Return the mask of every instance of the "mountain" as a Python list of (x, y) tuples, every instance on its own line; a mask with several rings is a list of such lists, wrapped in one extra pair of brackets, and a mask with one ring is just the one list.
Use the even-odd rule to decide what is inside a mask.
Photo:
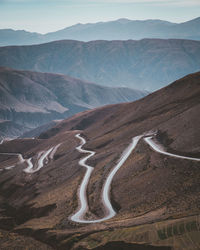
[(183, 39), (189, 39), (200, 40), (200, 33), (199, 29), (200, 21), (200, 17), (191, 20), (183, 23), (178, 24), (165, 21), (161, 20), (139, 20), (119, 19), (114, 21), (93, 23), (85, 24), (77, 24), (55, 32), (48, 33), (43, 37), (47, 41), (59, 40), (64, 39), (70, 39), (83, 41), (100, 40), (129, 40), (127, 39), (139, 40), (145, 38), (157, 38), (166, 39), (170, 38)]
[(39, 43), (39, 41), (43, 42), (43, 35), (38, 33), (25, 31), (26, 30), (20, 30), (4, 29), (0, 29), (0, 46), (13, 45), (18, 45), (31, 44), (35, 44)]
[[(0, 154), (1, 169), (0, 180), (0, 216), (0, 228), (4, 237), (0, 238), (1, 247), (13, 248), (26, 246), (31, 249), (41, 243), (41, 249), (163, 249), (194, 249), (200, 245), (199, 239), (200, 209), (199, 203), (200, 191), (199, 181), (200, 175), (199, 167), (200, 151), (199, 137), (200, 133), (200, 119), (199, 115), (200, 107), (200, 72), (187, 76), (135, 102), (111, 105), (98, 108), (80, 113), (59, 123), (53, 128), (43, 133), (37, 139), (17, 139), (12, 141), (4, 142), (0, 145), (0, 151), (8, 154)], [(103, 203), (101, 190), (106, 188), (108, 177), (129, 152), (129, 155), (115, 174), (111, 183), (110, 192), (111, 205), (116, 213), (111, 219), (96, 223), (77, 223), (72, 220), (72, 215), (77, 212), (81, 205), (79, 200), (80, 186), (87, 170), (82, 164), (89, 164), (93, 168), (84, 198), (88, 200), (87, 212), (83, 219), (92, 220), (106, 217), (105, 203)], [(158, 147), (157, 151), (148, 144), (148, 139)], [(130, 145), (133, 137), (135, 145), (132, 152)], [(19, 159), (9, 154), (20, 153)], [(30, 167), (30, 162), (35, 165)], [(145, 136), (139, 139), (139, 135)], [(152, 135), (150, 139), (148, 133)], [(80, 136), (85, 139), (80, 140)]]
[(52, 41), (66, 39), (78, 40), (82, 41), (101, 40), (129, 40), (127, 39), (139, 40), (145, 38), (161, 38), (174, 38), (174, 36), (170, 37), (167, 34), (163, 37), (162, 33), (165, 33), (164, 29), (168, 28), (174, 24), (166, 21), (156, 20), (135, 21), (127, 19), (120, 19), (114, 21), (93, 23), (85, 24), (77, 24), (55, 32), (48, 33), (44, 36), (46, 41)]
[(159, 38), (166, 39), (170, 38), (183, 39), (187, 39), (200, 40), (200, 33), (199, 29), (200, 21), (200, 17), (199, 17), (192, 20), (178, 24), (161, 20), (131, 20), (123, 18), (114, 21), (93, 23), (83, 24), (78, 23), (78, 24), (71, 26), (55, 32), (51, 32), (43, 35), (38, 33), (33, 33), (21, 30), (16, 31), (9, 29), (4, 29), (0, 30), (0, 46), (15, 45), (25, 45), (36, 44), (58, 40), (70, 39), (75, 40), (85, 41), (98, 40), (129, 40), (127, 39), (139, 40), (145, 38)]
[(82, 42), (69, 40), (53, 42), (41, 45), (0, 47), (0, 66), (4, 66), (18, 69), (56, 73), (60, 73), (92, 82), (102, 85), (109, 86), (124, 86), (144, 90), (152, 91), (158, 89), (187, 74), (195, 72), (200, 69), (200, 42), (188, 40), (175, 40), (145, 39), (138, 41), (102, 41)]
[(78, 112), (104, 105), (114, 103), (132, 101), (141, 98), (149, 92), (123, 88), (115, 88), (103, 87), (64, 75), (58, 74), (48, 74), (26, 71), (20, 71), (2, 67), (0, 70), (0, 95), (1, 99), (0, 104), (0, 135), (3, 137), (11, 137), (20, 135), (24, 132), (55, 120), (66, 118)]
[(40, 126), (30, 130), (30, 129), (22, 134), (23, 133), (17, 133), (20, 134), (20, 138), (34, 138), (39, 136), (39, 135), (47, 130), (48, 130), (54, 127), (55, 126), (57, 126), (55, 125), (61, 121), (62, 120), (54, 120), (48, 123), (46, 123)]

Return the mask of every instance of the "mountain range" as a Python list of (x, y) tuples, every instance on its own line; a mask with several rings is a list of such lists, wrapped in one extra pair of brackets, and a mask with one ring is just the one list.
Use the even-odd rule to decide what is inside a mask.
[[(200, 72), (187, 76), (135, 102), (110, 105), (83, 112), (60, 122), (54, 127), (34, 139), (18, 139), (3, 142), (0, 146), (0, 160), (1, 164), (0, 185), (0, 230), (1, 234), (0, 241), (1, 247), (10, 249), (21, 247), (47, 249), (75, 249), (79, 250), (92, 249), (159, 249), (195, 249), (199, 244), (199, 199), (200, 191), (199, 180), (200, 176), (199, 167), (199, 161), (191, 160), (191, 157), (199, 160), (200, 110)], [(142, 135), (135, 148), (127, 159), (116, 173), (112, 181), (110, 191), (111, 202), (116, 214), (112, 219), (99, 223), (77, 223), (71, 220), (71, 216), (75, 213), (80, 205), (78, 195), (80, 184), (85, 176), (86, 168), (80, 164), (89, 153), (95, 152), (86, 163), (94, 168), (88, 183), (86, 195), (89, 209), (85, 217), (89, 219), (101, 218), (105, 215), (104, 204), (101, 198), (101, 191), (109, 174), (127, 151), (132, 139)], [(149, 135), (153, 136), (153, 142), (160, 146), (158, 152), (150, 147), (144, 139)], [(159, 153), (163, 151), (182, 156), (178, 158), (170, 155)], [(85, 145), (75, 136), (80, 134), (86, 141)], [(80, 144), (86, 151), (80, 153)], [(48, 158), (47, 152), (53, 152)], [(18, 159), (15, 154), (22, 154)], [(29, 171), (33, 167), (35, 172)], [(31, 161), (33, 166), (29, 167)]]
[(0, 36), (0, 249), (83, 250), (187, 250), (200, 249), (200, 119), (200, 17), (179, 24), (161, 20), (131, 20), (123, 18), (113, 21), (83, 24), (79, 23), (61, 30), (44, 34), (34, 33), (22, 30), (0, 29)]
[(148, 94), (148, 92), (124, 88), (114, 88), (104, 87), (67, 76), (59, 74), (40, 73), (27, 71), (20, 71), (8, 68), (1, 67), (0, 70), (0, 121), (0, 135), (4, 137), (8, 137), (21, 135), (24, 132), (50, 122), (53, 120), (63, 119), (81, 111), (112, 103), (125, 102), (136, 100)]
[(200, 23), (200, 17), (191, 20), (186, 22), (180, 23), (174, 23), (166, 21), (160, 20), (139, 20), (119, 19), (114, 21), (93, 23), (83, 24), (77, 24), (63, 29), (58, 31), (48, 33), (43, 35), (38, 33), (28, 32), (23, 30), (1, 29), (0, 32), (0, 46), (13, 45), (23, 45), (38, 44), (58, 40), (70, 39), (75, 40), (85, 41), (98, 40), (126, 40), (130, 39), (137, 40), (145, 38), (156, 38), (169, 39), (167, 38), (185, 39), (200, 40), (200, 33), (199, 29)]
[(182, 40), (178, 40), (172, 39), (168, 40), (152, 39), (146, 39), (138, 41), (100, 41), (84, 42), (67, 40), (38, 45), (26, 46), (20, 46), (0, 47), (0, 66), (24, 70), (28, 70), (64, 74), (84, 80), (97, 83), (101, 85), (114, 87), (119, 86), (151, 91), (158, 89), (165, 86), (171, 82), (187, 74), (195, 72), (200, 69), (200, 41)]

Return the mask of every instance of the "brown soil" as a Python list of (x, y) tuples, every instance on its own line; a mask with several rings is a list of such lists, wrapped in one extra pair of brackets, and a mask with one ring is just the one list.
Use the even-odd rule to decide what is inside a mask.
[[(121, 154), (130, 142), (131, 138), (150, 130), (159, 130), (157, 139), (165, 146), (167, 150), (177, 152), (182, 155), (199, 156), (200, 148), (199, 142), (200, 122), (199, 117), (200, 73), (196, 73), (180, 80), (171, 85), (136, 102), (117, 105), (112, 105), (78, 114), (71, 118), (60, 123), (53, 129), (40, 136), (40, 139), (30, 140), (24, 139), (7, 142), (0, 146), (1, 152), (21, 152), (25, 158), (33, 157), (34, 163), (37, 159), (37, 154), (41, 151), (61, 143), (53, 159), (38, 172), (31, 174), (23, 173), (24, 164), (18, 165), (10, 171), (3, 170), (0, 174), (0, 229), (14, 231), (18, 237), (31, 237), (41, 242), (41, 250), (44, 242), (55, 249), (70, 249), (76, 246), (77, 242), (88, 241), (91, 235), (98, 231), (103, 234), (110, 230), (126, 228), (154, 222), (197, 215), (200, 210), (200, 190), (199, 183), (200, 173), (199, 162), (172, 158), (153, 152), (143, 140), (138, 143), (137, 147), (113, 179), (111, 190), (111, 201), (118, 214), (111, 220), (95, 224), (81, 224), (72, 222), (69, 218), (78, 207), (77, 190), (82, 180), (85, 171), (83, 167), (79, 166), (78, 162), (82, 156), (75, 148), (81, 142), (75, 138), (75, 134), (80, 133), (87, 139), (86, 148), (97, 152), (88, 162), (94, 169), (88, 187), (87, 194), (91, 210), (90, 217), (94, 218), (104, 216), (104, 208), (100, 199), (102, 187), (107, 175), (117, 162)], [(15, 160), (1, 157), (1, 166), (5, 167)], [(167, 246), (176, 248), (175, 242), (169, 241)], [(139, 244), (150, 243), (142, 239), (135, 243)], [(82, 245), (87, 248), (96, 247), (100, 244), (92, 245)], [(100, 243), (105, 244), (113, 239), (106, 239)], [(125, 241), (125, 237), (121, 237), (119, 241)], [(31, 243), (27, 243), (26, 247), (31, 247)], [(109, 243), (111, 247), (116, 243)], [(9, 235), (6, 239), (10, 242)]]

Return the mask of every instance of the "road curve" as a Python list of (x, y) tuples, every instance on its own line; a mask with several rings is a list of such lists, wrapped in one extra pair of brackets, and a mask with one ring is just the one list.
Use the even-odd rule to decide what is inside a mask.
[(80, 165), (86, 168), (86, 172), (84, 176), (83, 180), (80, 186), (78, 195), (80, 201), (79, 210), (73, 215), (70, 218), (72, 221), (82, 223), (96, 223), (104, 221), (109, 219), (115, 216), (117, 214), (114, 210), (110, 201), (110, 189), (111, 183), (113, 178), (116, 173), (125, 162), (137, 145), (137, 144), (142, 137), (147, 144), (155, 151), (162, 154), (173, 157), (189, 160), (200, 161), (200, 158), (195, 158), (183, 156), (178, 155), (166, 152), (163, 148), (151, 139), (157, 134), (154, 132), (148, 132), (141, 135), (132, 138), (132, 141), (122, 154), (122, 155), (119, 161), (109, 174), (107, 178), (103, 187), (102, 195), (102, 199), (106, 212), (106, 216), (100, 219), (94, 220), (89, 220), (83, 219), (88, 209), (88, 204), (86, 194), (87, 187), (91, 174), (94, 168), (86, 164), (86, 161), (96, 153), (93, 151), (86, 150), (82, 148), (86, 141), (79, 133), (75, 135), (79, 140), (80, 138), (81, 143), (76, 149), (81, 153), (87, 153), (88, 155), (79, 161), (79, 165)]
[(53, 160), (55, 154), (58, 148), (60, 147), (61, 143), (60, 143), (54, 147), (49, 156), (50, 159)]
[(36, 168), (34, 170), (34, 166), (32, 162), (32, 158), (26, 159), (23, 158), (22, 154), (18, 153), (0, 153), (0, 155), (6, 155), (17, 156), (19, 160), (15, 165), (10, 166), (3, 168), (5, 169), (0, 169), (0, 171), (6, 170), (10, 170), (16, 166), (17, 164), (21, 164), (25, 162), (27, 163), (27, 167), (23, 170), (25, 173), (29, 173), (31, 174), (36, 172), (40, 170), (44, 165), (48, 163), (48, 158), (51, 160), (53, 160), (55, 154), (58, 148), (61, 144), (61, 143), (45, 151), (40, 152), (38, 155), (38, 163)]
[(32, 158), (27, 159), (26, 161), (28, 165), (26, 169), (22, 170), (25, 172), (31, 174), (36, 172), (40, 170), (44, 165), (48, 163), (48, 157), (51, 160), (53, 160), (55, 154), (58, 148), (61, 144), (61, 143), (57, 145), (53, 147), (52, 147), (49, 149), (48, 150), (39, 152), (37, 158), (38, 156), (38, 163), (36, 168), (34, 168), (34, 165), (32, 163)]
[(85, 163), (88, 159), (94, 155), (95, 153), (94, 151), (90, 151), (88, 150), (82, 149), (82, 147), (86, 142), (86, 140), (78, 134), (75, 134), (76, 138), (80, 139), (81, 143), (76, 149), (81, 153), (87, 153), (88, 155), (80, 160), (78, 164), (86, 168), (86, 172), (82, 181), (79, 191), (80, 208), (72, 217), (71, 215), (71, 220), (76, 222), (85, 223), (92, 223), (83, 219), (83, 217), (85, 214), (88, 208), (88, 204), (86, 196), (86, 191), (89, 179), (93, 170), (93, 167), (90, 166)]
[(145, 137), (144, 139), (147, 144), (155, 151), (162, 154), (173, 157), (183, 159), (196, 161), (200, 161), (200, 159), (198, 158), (189, 157), (177, 155), (178, 154), (174, 154), (164, 151), (164, 149), (162, 147), (152, 140), (153, 136), (148, 136), (150, 137)]
[[(18, 153), (0, 153), (2, 155), (4, 155), (17, 156), (19, 160), (17, 163), (18, 164), (24, 163), (26, 161), (23, 157), (22, 154)], [(9, 166), (4, 168), (5, 170), (9, 170), (15, 167), (17, 165), (11, 165), (13, 166)], [(2, 168), (1, 170), (3, 170)]]
[[(23, 158), (22, 154), (18, 153), (0, 153), (2, 155), (9, 155), (14, 156), (12, 155), (17, 156), (18, 156), (19, 161), (14, 165), (3, 168), (6, 170), (10, 170), (14, 168), (14, 166), (15, 168), (17, 164), (21, 164), (25, 162), (28, 164), (28, 167), (24, 170), (23, 171), (28, 173), (28, 170), (32, 168), (33, 166), (32, 161), (31, 163), (32, 158), (26, 159)], [(1, 170), (3, 170), (2, 168)]]
[(36, 172), (40, 170), (44, 165), (44, 160), (48, 158), (49, 154), (51, 153), (54, 148), (55, 147), (50, 148), (49, 150), (42, 152), (41, 156), (39, 158), (38, 163), (36, 168), (34, 170), (34, 166), (31, 161), (32, 159), (33, 158), (29, 158), (27, 161), (28, 167), (22, 171), (25, 171), (23, 172), (29, 173), (31, 174)]
[(30, 158), (26, 160), (28, 166), (26, 166), (28, 167), (23, 170), (25, 173), (33, 173), (31, 172), (33, 168), (32, 159), (33, 158)]
[(105, 183), (103, 187), (102, 198), (106, 211), (107, 215), (104, 217), (100, 219), (94, 220), (87, 220), (83, 219), (86, 212), (88, 208), (88, 205), (86, 195), (86, 191), (90, 176), (94, 168), (90, 166), (85, 163), (87, 160), (95, 154), (95, 153), (96, 152), (83, 149), (82, 148), (82, 147), (86, 142), (84, 138), (80, 136), (80, 133), (75, 136), (81, 140), (81, 144), (77, 147), (76, 148), (79, 152), (84, 153), (88, 153), (88, 155), (80, 160), (79, 164), (87, 169), (79, 190), (79, 194), (80, 206), (79, 210), (70, 218), (73, 221), (81, 223), (95, 223), (104, 221), (109, 219), (115, 216), (116, 213), (113, 208), (110, 201), (110, 188), (112, 180), (114, 176), (119, 169), (124, 163), (130, 155), (133, 150), (142, 136), (137, 136), (132, 139), (132, 141), (122, 154), (121, 158), (117, 164), (112, 170), (108, 176)]

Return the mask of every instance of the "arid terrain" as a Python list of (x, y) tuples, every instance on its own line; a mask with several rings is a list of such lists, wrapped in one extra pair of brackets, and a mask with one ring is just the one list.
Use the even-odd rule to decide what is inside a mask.
[(87, 141), (83, 148), (96, 153), (86, 162), (94, 168), (88, 183), (86, 197), (88, 201), (88, 210), (85, 217), (88, 221), (104, 217), (106, 213), (101, 194), (106, 178), (118, 162), (124, 151), (131, 142), (132, 138), (148, 132), (155, 133), (153, 140), (158, 144), (162, 146), (164, 151), (174, 154), (194, 158), (200, 158), (200, 116), (200, 72), (187, 76), (162, 89), (134, 102), (110, 105), (77, 114), (59, 123), (54, 127), (34, 139), (17, 139), (10, 141), (3, 141), (0, 146), (0, 244), (2, 249), (53, 249), (135, 249), (140, 250), (157, 249), (192, 250), (200, 248), (200, 187), (199, 183), (200, 175), (200, 161), (184, 159), (168, 156), (155, 151), (141, 138), (132, 152), (113, 178), (110, 191), (110, 199), (116, 215), (110, 219), (99, 223), (78, 223), (71, 220), (71, 216), (75, 213), (80, 205), (78, 192), (86, 170), (79, 164), (79, 160), (87, 155), (75, 149), (80, 145), (80, 140), (74, 136), (79, 133)]
[(61, 74), (52, 74), (27, 71), (21, 71), (4, 67), (0, 67), (0, 95), (1, 99), (0, 104), (0, 138), (21, 136), (23, 133), (43, 125), (47, 128), (52, 121), (64, 119), (71, 116), (76, 113), (101, 106), (105, 105), (130, 101), (134, 101), (143, 97), (148, 94), (148, 92), (126, 88), (113, 88), (100, 86), (96, 84), (77, 79)]

